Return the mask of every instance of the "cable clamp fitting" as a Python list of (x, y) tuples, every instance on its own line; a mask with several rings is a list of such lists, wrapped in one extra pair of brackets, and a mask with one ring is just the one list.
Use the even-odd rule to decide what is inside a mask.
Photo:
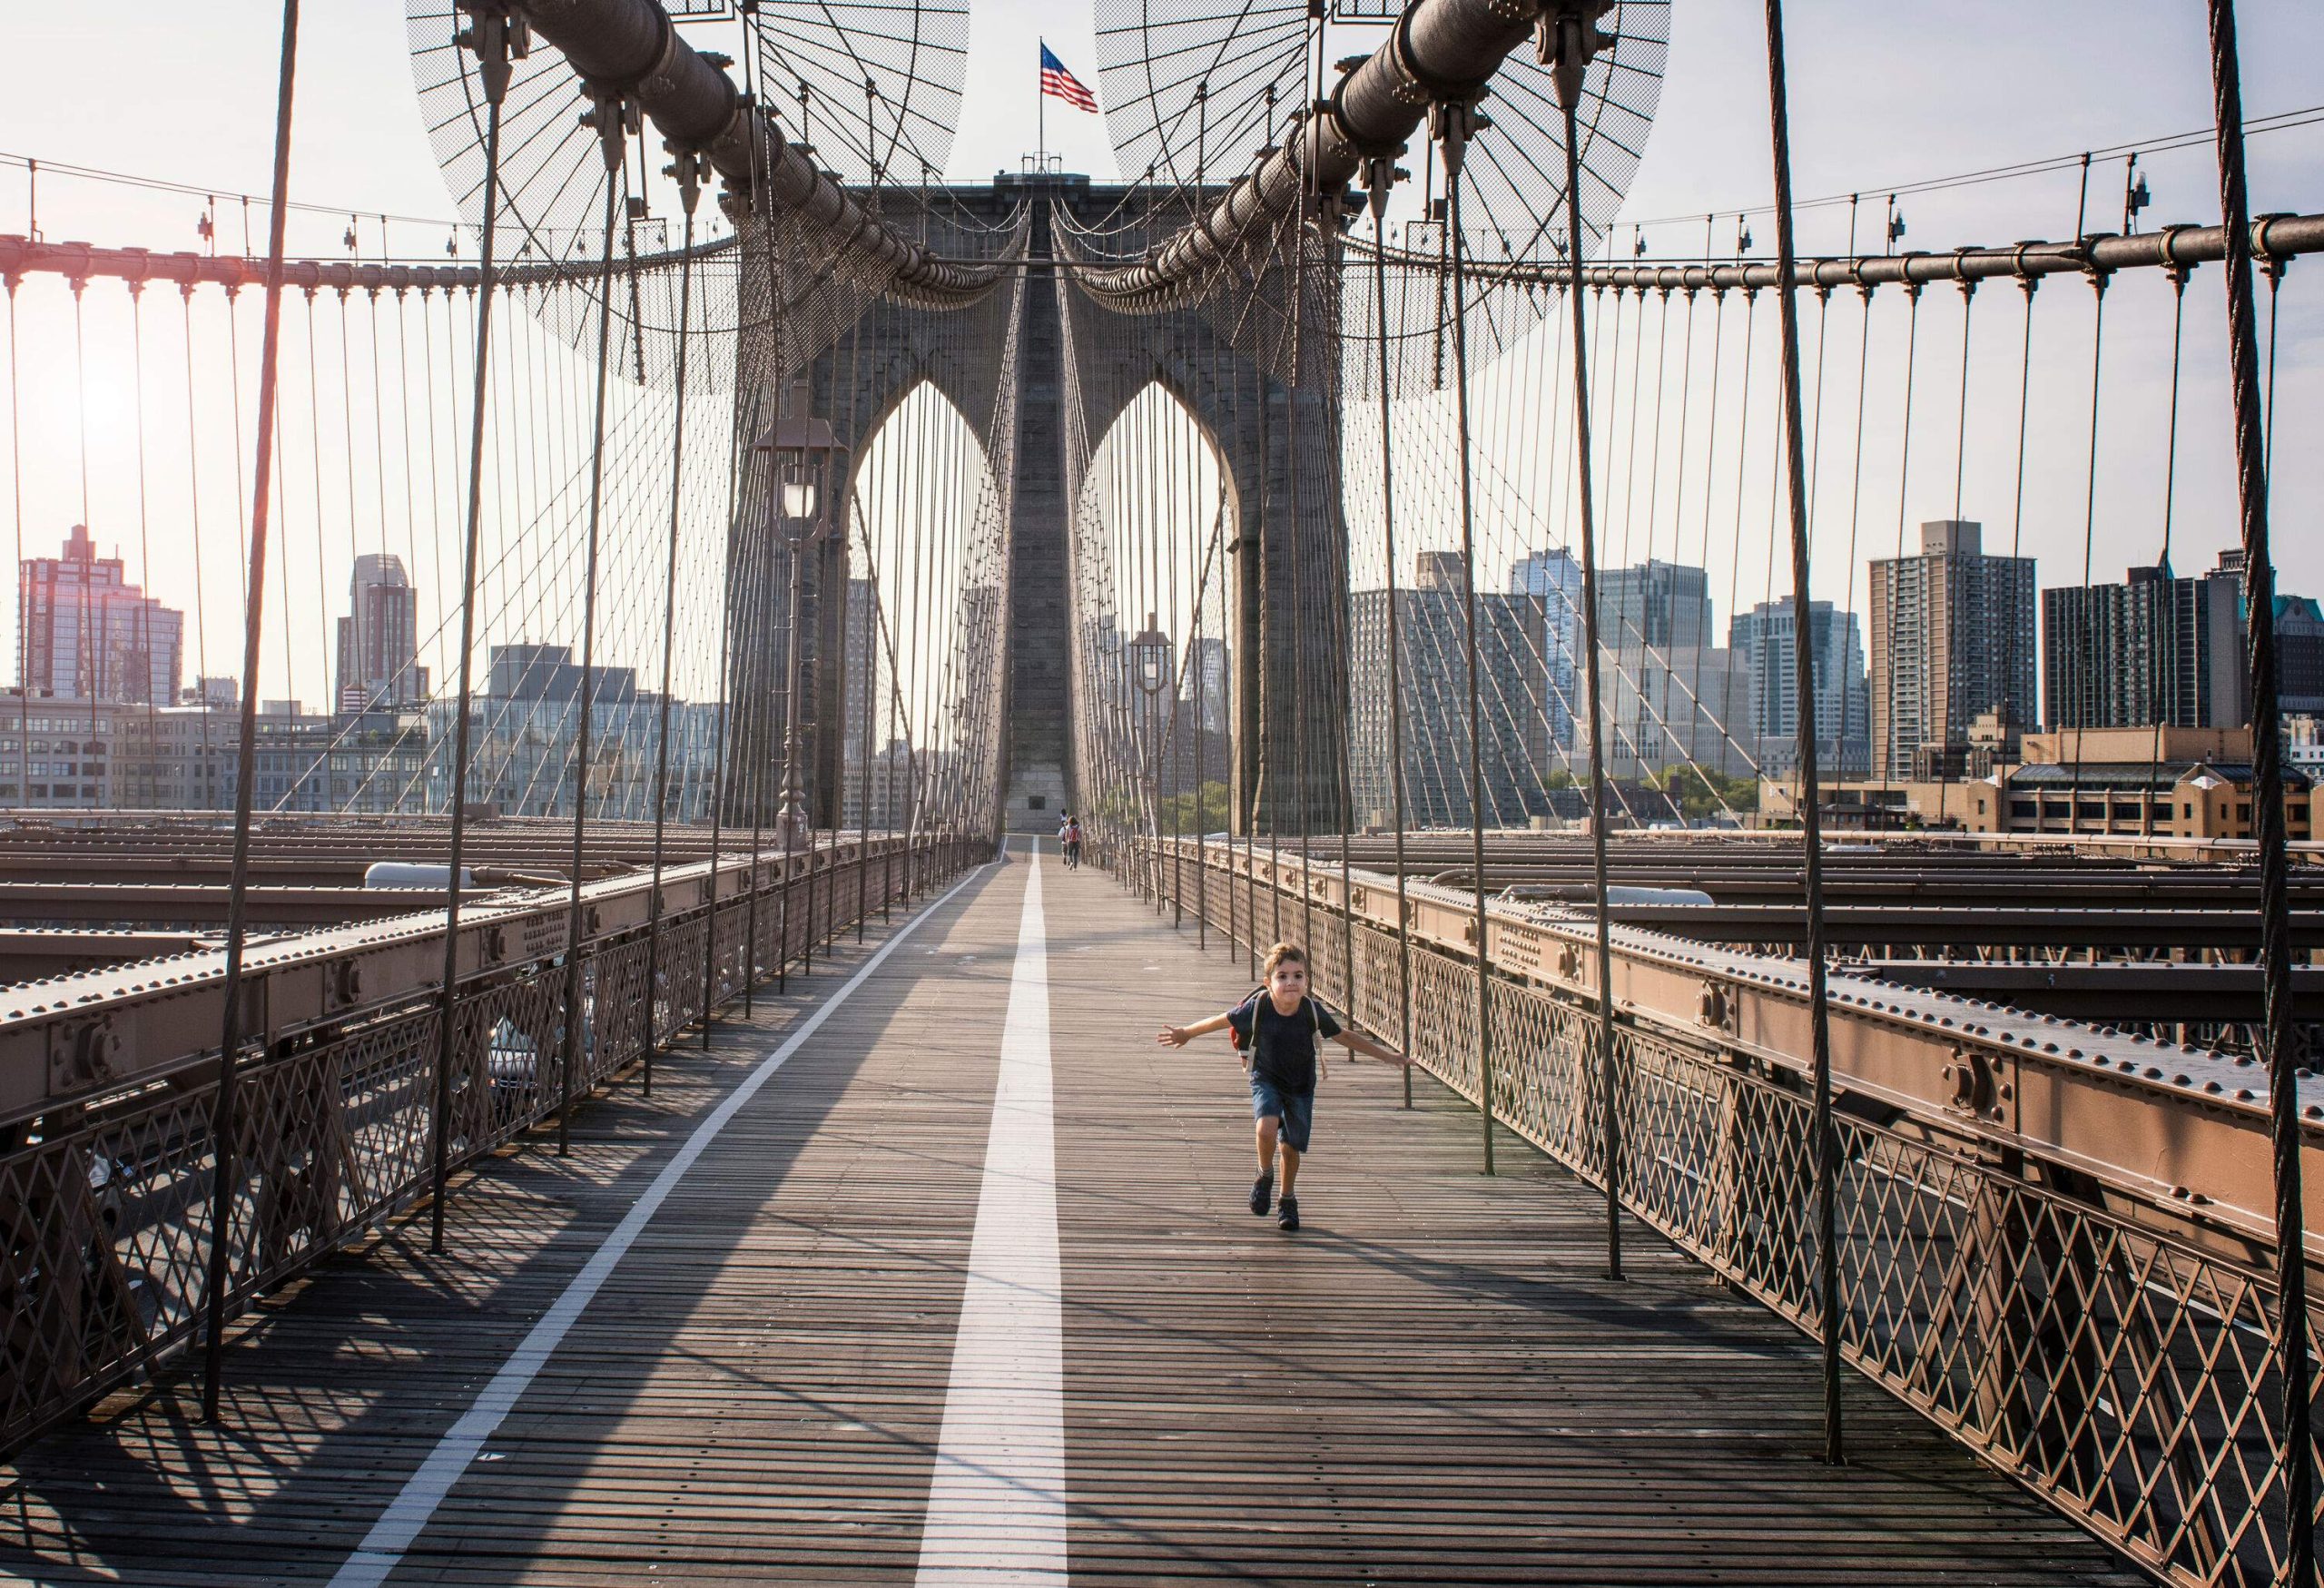
[(1553, 95), (1561, 110), (1570, 111), (1578, 107), (1586, 70), (1600, 51), (1612, 48), (1619, 37), (1600, 26), (1612, 5), (1612, 0), (1551, 0), (1542, 6), (1535, 23), (1536, 60), (1551, 69)]
[(584, 82), (583, 90), (591, 105), (578, 116), (579, 124), (596, 132), (606, 172), (619, 172), (623, 163), (626, 137), (638, 133), (644, 125), (640, 104), (621, 90)]
[(528, 58), (531, 44), (530, 24), (504, 0), (458, 0), (458, 9), (469, 16), (470, 23), (456, 35), (457, 46), (477, 55), (480, 80), (487, 104), (502, 104), (512, 76), (512, 62)]
[(1383, 220), (1393, 185), (1398, 182), (1408, 179), (1411, 173), (1395, 163), (1395, 154), (1404, 152), (1401, 146), (1395, 153), (1364, 159), (1360, 168), (1360, 182), (1367, 192), (1369, 211), (1375, 221)]
[(1464, 161), (1466, 144), (1478, 133), (1492, 125), (1491, 120), (1478, 111), (1477, 105), (1487, 94), (1482, 87), (1467, 97), (1439, 99), (1431, 105), (1429, 114), (1430, 137), (1438, 144), (1440, 156), (1449, 182), (1458, 179)]
[(714, 175), (714, 168), (706, 152), (680, 146), (665, 141), (665, 149), (673, 155), (673, 162), (663, 168), (663, 174), (675, 180), (679, 191), (683, 213), (689, 217), (694, 214), (703, 187)]

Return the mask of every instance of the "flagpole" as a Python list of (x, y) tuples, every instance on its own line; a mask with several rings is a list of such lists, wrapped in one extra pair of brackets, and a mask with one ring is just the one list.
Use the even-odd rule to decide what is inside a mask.
[(1045, 118), (1047, 94), (1045, 76), (1046, 45), (1045, 40), (1038, 41), (1040, 53), (1037, 57), (1037, 143), (1036, 159), (1037, 172), (1046, 175)]

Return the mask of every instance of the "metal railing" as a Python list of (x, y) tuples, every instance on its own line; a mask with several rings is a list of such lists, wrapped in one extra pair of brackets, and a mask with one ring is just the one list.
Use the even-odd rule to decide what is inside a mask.
[[(0, 1357), (0, 1453), (9, 1452), (139, 1373), (153, 1373), (193, 1342), (207, 1309), (218, 1144), (214, 1128), (218, 1055), (214, 1050), (192, 1061), (20, 1122), (0, 1167), (0, 1307), (7, 1319)], [(876, 839), (859, 859), (852, 840), (788, 859), (770, 855), (742, 891), (663, 914), (657, 947), (635, 921), (585, 940), (575, 1074), (563, 1075), (566, 972), (563, 947), (513, 955), (461, 982), (446, 1139), (454, 1166), (471, 1164), (552, 1115), (567, 1090), (576, 1100), (713, 1010), (743, 995), (753, 970), (763, 981), (849, 926), (990, 855), (989, 842), (931, 835), (911, 843)], [(231, 1156), (235, 1188), (227, 1250), (228, 1313), (420, 1198), (430, 1185), (441, 989), (416, 986), (385, 1001), (251, 1042), (238, 1063)]]
[[(2141, 1565), (2174, 1583), (2251, 1587), (2285, 1582), (2280, 1384), (2270, 1347), (2280, 1316), (2264, 1249), (2237, 1258), (2101, 1199), (2073, 1169), (1965, 1141), (1954, 1121), (1880, 1106), (1838, 1111), (1843, 1359)], [(1620, 1190), (1622, 1208), (1808, 1334), (1819, 1337), (1807, 1088), (1803, 1076), (1706, 1032), (1681, 1031), (1618, 1007), (1614, 1044)], [(1393, 932), (1337, 911), (1246, 865), (1241, 852), (1187, 843), (1174, 864), (1144, 844), (1119, 857), (1124, 880), (1196, 912), (1247, 950), (1305, 918), (1317, 990), (1373, 1031), (1399, 1031), (1399, 943)], [(1489, 993), (1493, 1117), (1591, 1185), (1604, 1187), (1607, 1097), (1595, 1060), (1599, 1016), (1590, 1000), (1494, 967)], [(1472, 1105), (1480, 1101), (1475, 959), (1408, 935), (1413, 1059)], [(1393, 888), (1393, 880), (1356, 873), (1359, 883)]]

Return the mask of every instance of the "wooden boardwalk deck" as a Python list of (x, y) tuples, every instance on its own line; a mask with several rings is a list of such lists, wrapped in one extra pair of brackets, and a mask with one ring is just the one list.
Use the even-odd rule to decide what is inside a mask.
[[(1022, 857), (975, 875), (903, 938), (777, 1069), (763, 1063), (896, 930), (872, 936), (658, 1070), (650, 1101), (628, 1084), (577, 1116), (569, 1159), (527, 1142), (461, 1188), (443, 1258), (401, 1227), (271, 1299), (230, 1350), (222, 1425), (195, 1426), (189, 1385), (122, 1396), (24, 1455), (5, 1475), (0, 1577), (182, 1585), (330, 1582), (389, 1514), (410, 1534), (366, 1561), (394, 1584), (1004, 1581), (922, 1554), (934, 1473), (968, 1485), (968, 1546), (1091, 1581), (2134, 1584), (2143, 1578), (1876, 1391), (1851, 1383), (1851, 1465), (1818, 1465), (1817, 1368), (1807, 1342), (1638, 1229), (1626, 1283), (1605, 1281), (1597, 1199), (1511, 1139), (1497, 1179), (1480, 1176), (1474, 1116), (1423, 1077), (1409, 1113), (1392, 1070), (1338, 1062), (1324, 1088), (1295, 1237), (1249, 1216), (1249, 1115), (1232, 1054), (1216, 1040), (1172, 1054), (1149, 1043), (1157, 1024), (1224, 1006), (1248, 988), (1242, 962), (1172, 934), (1103, 875), (1040, 861), (1039, 918), (1023, 908), (1031, 865)], [(609, 1238), (635, 1240), (547, 1350), (465, 1463), (443, 1454), (477, 1402)], [(1002, 1045), (1027, 1031), (1021, 927), (1045, 942), (1047, 1050)], [(706, 1119), (755, 1072), (761, 1082), (678, 1178), (667, 1174)], [(1037, 1228), (1049, 1192), (1026, 1155), (1054, 1136), (1054, 1235)], [(1053, 1248), (1061, 1297), (1025, 1283)], [(447, 1471), (441, 1497), (413, 1496), (423, 1470)], [(622, 1222), (641, 1196), (665, 1195), (650, 1220)], [(1000, 1400), (971, 1395), (978, 1373), (1000, 1375)]]

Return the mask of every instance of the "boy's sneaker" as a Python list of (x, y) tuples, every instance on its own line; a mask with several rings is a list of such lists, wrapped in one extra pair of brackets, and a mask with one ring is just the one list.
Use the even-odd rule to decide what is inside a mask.
[(1274, 1186), (1274, 1175), (1270, 1172), (1257, 1178), (1254, 1184), (1249, 1199), (1250, 1210), (1254, 1216), (1264, 1217), (1268, 1212)]
[(1286, 1194), (1279, 1202), (1277, 1221), (1279, 1228), (1286, 1231), (1295, 1231), (1301, 1227), (1295, 1197)]

